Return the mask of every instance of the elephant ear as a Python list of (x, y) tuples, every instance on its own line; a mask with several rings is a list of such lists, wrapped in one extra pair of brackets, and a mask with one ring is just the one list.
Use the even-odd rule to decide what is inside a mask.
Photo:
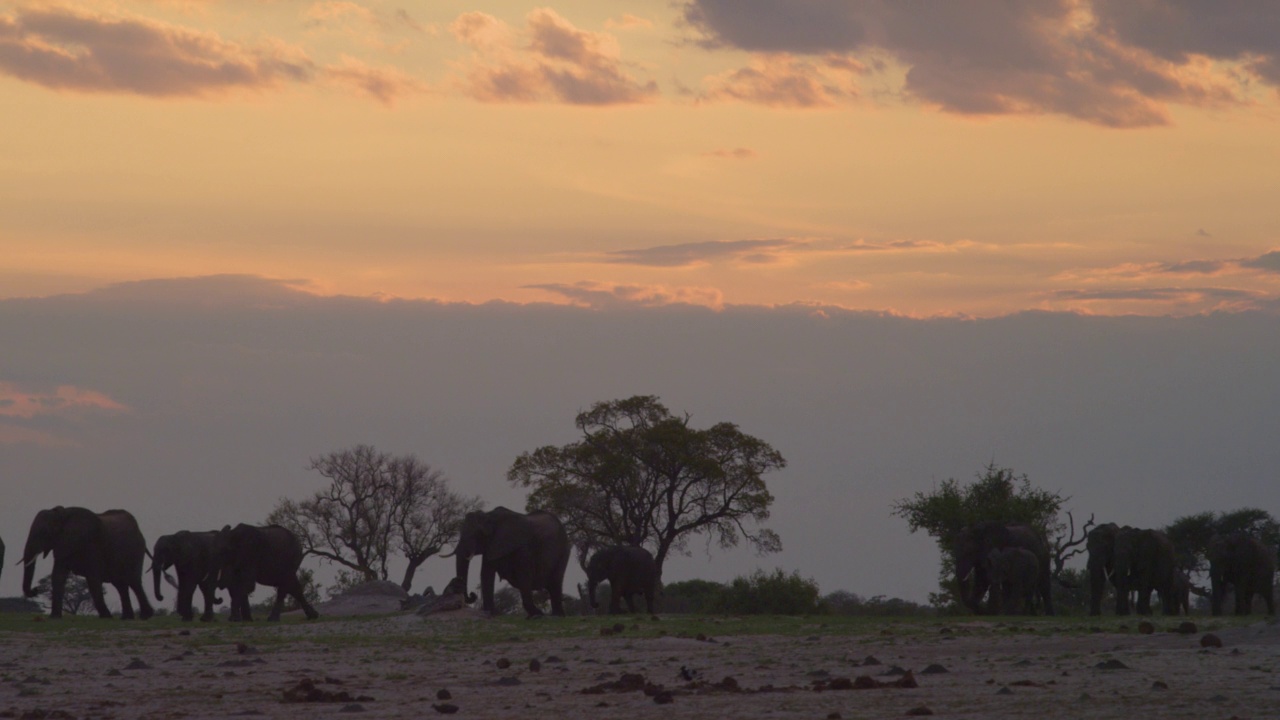
[(490, 560), (506, 557), (529, 545), (532, 539), (524, 517), (515, 517), (505, 519), (494, 524), (492, 536), (485, 553), (486, 558)]

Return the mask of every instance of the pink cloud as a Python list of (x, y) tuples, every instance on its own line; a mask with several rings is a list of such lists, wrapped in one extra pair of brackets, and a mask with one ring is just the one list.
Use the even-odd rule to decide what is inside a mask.
[(631, 76), (623, 65), (619, 44), (612, 35), (581, 30), (550, 9), (543, 8), (528, 13), (526, 29), (516, 31), (495, 17), (481, 12), (466, 13), (455, 20), (450, 29), (458, 40), (472, 47), (474, 55), (464, 66), (463, 91), (474, 98), (486, 102), (558, 102), (567, 104), (604, 106), (647, 102), (657, 96), (657, 85), (651, 81), (644, 83)]
[(103, 393), (67, 385), (58, 386), (51, 391), (25, 391), (13, 383), (0, 381), (0, 417), (28, 419), (45, 416), (58, 417), (77, 416), (93, 412), (126, 412), (130, 409)]
[(753, 159), (759, 155), (754, 149), (743, 147), (737, 147), (735, 148), (721, 148), (703, 153), (703, 156), (716, 158), (744, 160)]

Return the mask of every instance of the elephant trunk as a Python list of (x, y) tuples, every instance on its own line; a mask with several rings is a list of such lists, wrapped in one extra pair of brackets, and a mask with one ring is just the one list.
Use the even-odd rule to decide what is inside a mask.
[(37, 593), (33, 587), (34, 574), (37, 559), (42, 553), (47, 555), (50, 550), (33, 535), (28, 540), (24, 549), (22, 564), (24, 565), (22, 589), (24, 597), (34, 597)]
[(154, 584), (154, 594), (157, 601), (164, 601), (161, 591), (161, 576), (164, 570), (162, 563), (159, 559), (153, 559), (152, 568)]
[(591, 609), (598, 609), (599, 605), (596, 595), (596, 591), (599, 583), (594, 579), (588, 579), (588, 598)]
[(476, 593), (467, 593), (466, 590), (468, 580), (469, 566), (471, 555), (467, 552), (456, 549), (454, 553), (456, 556), (456, 571), (455, 576), (458, 582), (459, 588), (468, 604), (474, 603), (477, 599)]

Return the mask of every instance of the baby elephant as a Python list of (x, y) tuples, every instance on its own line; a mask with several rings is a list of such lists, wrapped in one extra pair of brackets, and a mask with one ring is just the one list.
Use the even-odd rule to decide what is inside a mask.
[(987, 557), (987, 571), (990, 582), (990, 593), (992, 609), (995, 613), (1011, 613), (1019, 598), (1022, 602), (1022, 610), (1026, 615), (1034, 614), (1034, 602), (1038, 571), (1038, 562), (1035, 554), (1024, 548), (1006, 547), (991, 550)]
[(616, 614), (621, 612), (620, 603), (624, 598), (630, 613), (638, 612), (632, 597), (637, 594), (644, 594), (647, 611), (651, 616), (654, 612), (654, 597), (657, 578), (657, 567), (653, 555), (643, 547), (619, 545), (598, 550), (590, 559), (587, 567), (588, 591), (591, 607), (598, 608), (596, 597), (597, 586), (604, 581), (609, 581), (611, 594), (609, 613)]

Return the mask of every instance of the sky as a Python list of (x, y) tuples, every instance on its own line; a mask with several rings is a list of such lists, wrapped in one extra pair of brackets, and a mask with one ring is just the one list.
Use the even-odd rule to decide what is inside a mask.
[[(1200, 509), (1277, 508), (1277, 311), (1280, 307), (1280, 9), (1263, 3), (1196, 0), (1044, 0), (931, 4), (866, 0), (405, 1), (359, 0), (86, 0), (70, 3), (0, 1), (0, 478), (23, 498), (0, 508), (0, 535), (14, 553), (35, 510), (56, 504), (135, 507), (147, 536), (263, 517), (277, 499), (316, 490), (307, 458), (362, 442), (422, 458), (491, 504), (523, 505), (503, 476), (519, 452), (573, 439), (572, 416), (598, 401), (649, 393), (707, 426), (725, 419), (773, 444), (790, 462), (778, 476), (774, 519), (785, 549), (778, 557), (695, 552), (676, 573), (725, 580), (756, 567), (798, 569), (828, 588), (922, 599), (932, 586), (936, 549), (887, 513), (892, 502), (949, 477), (968, 479), (993, 460), (1071, 497), (1078, 511), (1153, 526)], [(18, 589), (10, 560), (0, 595)]]

